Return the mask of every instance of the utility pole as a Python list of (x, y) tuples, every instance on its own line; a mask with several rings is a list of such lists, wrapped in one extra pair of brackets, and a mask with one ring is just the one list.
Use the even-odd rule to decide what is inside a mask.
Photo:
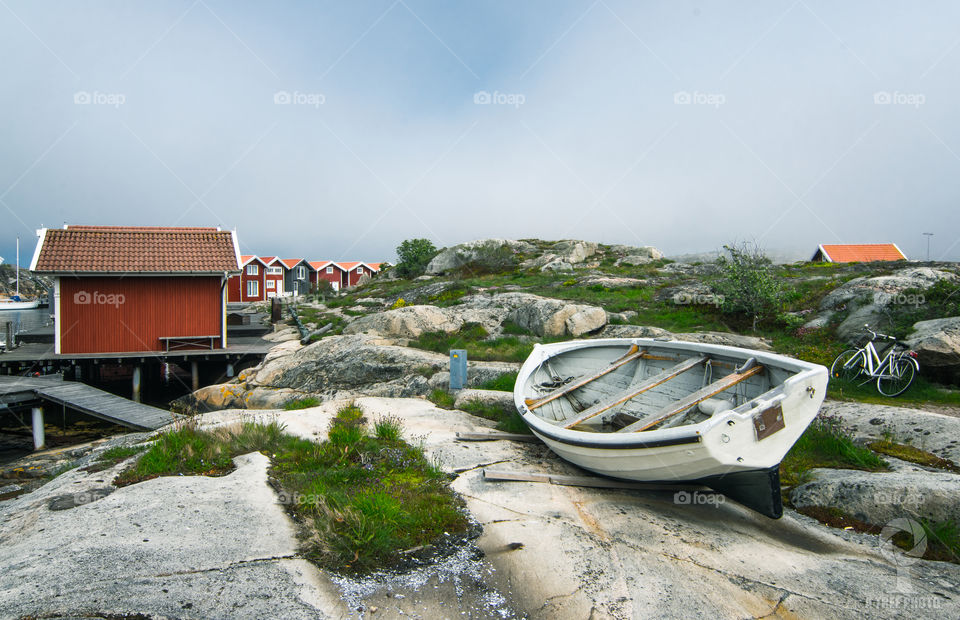
[(923, 235), (927, 237), (927, 262), (931, 261), (930, 260), (930, 237), (932, 237), (934, 233), (932, 233), (924, 232)]

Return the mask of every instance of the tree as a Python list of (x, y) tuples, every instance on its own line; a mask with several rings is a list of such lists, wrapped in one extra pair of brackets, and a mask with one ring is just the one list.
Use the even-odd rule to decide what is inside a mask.
[(713, 287), (721, 297), (720, 309), (723, 313), (741, 316), (752, 320), (752, 329), (756, 330), (758, 322), (776, 317), (781, 305), (781, 287), (773, 273), (772, 263), (757, 244), (744, 242), (740, 244), (723, 246), (729, 256), (722, 256), (716, 260), (720, 270), (720, 274)]
[(419, 238), (404, 240), (396, 249), (398, 263), (394, 268), (399, 277), (410, 279), (423, 274), (429, 262), (437, 255), (438, 251), (430, 240)]

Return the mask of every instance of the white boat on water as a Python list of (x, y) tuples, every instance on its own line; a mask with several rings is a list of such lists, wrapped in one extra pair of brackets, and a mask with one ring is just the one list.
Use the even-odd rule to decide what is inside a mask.
[(823, 366), (769, 353), (726, 346), (638, 338), (589, 340), (537, 345), (519, 371), (514, 391), (515, 404), (529, 428), (560, 457), (587, 470), (619, 479), (653, 482), (686, 482), (703, 484), (771, 518), (782, 516), (779, 476), (779, 463), (817, 414), (826, 392), (829, 371)]
[[(17, 238), (17, 244), (16, 289), (16, 294), (10, 298), (4, 299), (0, 299), (0, 311), (17, 311), (34, 309), (39, 307), (40, 303), (40, 299), (32, 300), (23, 300), (19, 295), (19, 238)], [(2, 257), (0, 257), (0, 264), (4, 263)]]

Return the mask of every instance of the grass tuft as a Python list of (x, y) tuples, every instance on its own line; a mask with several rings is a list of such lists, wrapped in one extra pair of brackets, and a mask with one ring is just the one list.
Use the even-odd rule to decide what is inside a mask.
[(285, 402), (284, 409), (288, 411), (305, 409), (319, 406), (320, 402), (316, 397), (309, 397), (301, 399)]
[(301, 536), (305, 556), (325, 568), (354, 574), (403, 565), (418, 556), (451, 544), (467, 534), (469, 527), (462, 500), (449, 488), (449, 479), (436, 463), (427, 459), (421, 446), (408, 444), (401, 439), (403, 428), (399, 419), (388, 415), (377, 420), (371, 435), (362, 409), (352, 403), (342, 407), (331, 422), (327, 440), (319, 443), (285, 434), (282, 424), (246, 422), (200, 431), (192, 421), (159, 436), (137, 462), (118, 477), (114, 484), (121, 486), (162, 475), (193, 474), (217, 475), (232, 469), (232, 457), (255, 451), (267, 452), (272, 458), (271, 479), (280, 492), (280, 499), (303, 526)]
[(780, 467), (780, 476), (783, 486), (792, 486), (803, 482), (809, 470), (822, 467), (828, 468), (853, 469), (871, 471), (884, 471), (889, 469), (888, 463), (868, 448), (856, 445), (834, 419), (822, 417), (818, 417), (797, 441), (783, 460)]
[(513, 392), (518, 373), (516, 372), (509, 372), (487, 381), (479, 386), (480, 389)]
[(428, 395), (428, 399), (438, 407), (446, 409), (452, 409), (455, 402), (455, 397), (445, 390), (439, 388), (434, 390)]

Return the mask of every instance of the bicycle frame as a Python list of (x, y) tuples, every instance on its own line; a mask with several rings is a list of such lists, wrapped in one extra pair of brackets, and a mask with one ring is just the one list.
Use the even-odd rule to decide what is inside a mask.
[[(896, 345), (893, 345), (882, 360), (873, 343), (873, 340), (869, 340), (866, 345), (859, 350), (860, 354), (864, 357), (865, 365), (865, 373), (870, 379), (892, 376), (893, 367), (893, 363), (897, 356), (895, 355)], [(908, 361), (915, 365), (916, 370), (919, 370), (919, 364), (912, 358), (908, 358)], [(859, 358), (855, 356), (843, 366), (847, 367)], [(882, 369), (887, 368), (887, 372), (885, 375)]]

